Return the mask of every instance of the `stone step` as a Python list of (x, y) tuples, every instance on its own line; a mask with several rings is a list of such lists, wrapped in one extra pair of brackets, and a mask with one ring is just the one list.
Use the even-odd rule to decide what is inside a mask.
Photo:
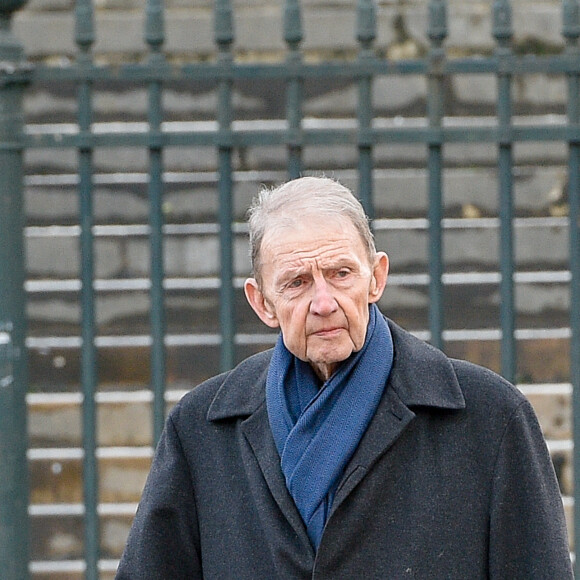
[[(15, 17), (15, 32), (25, 43), (31, 56), (39, 59), (74, 54), (73, 14), (68, 0), (31, 0)], [(99, 59), (124, 57), (133, 59), (142, 57), (146, 47), (144, 40), (144, 4), (138, 0), (98, 0), (95, 22), (98, 33), (95, 51)], [(353, 3), (341, 0), (330, 3), (322, 0), (303, 2), (304, 47), (307, 52), (319, 51), (326, 55), (348, 53), (358, 48), (355, 36), (356, 26), (356, 9)], [(181, 0), (166, 0), (165, 7), (166, 51), (171, 58), (180, 59), (185, 54), (196, 54), (198, 58), (214, 51), (212, 5), (211, 0), (196, 0), (195, 4)], [(250, 54), (277, 53), (285, 48), (282, 31), (283, 4), (273, 5), (262, 0), (234, 1), (236, 38), (233, 46), (243, 56)], [(412, 56), (416, 50), (427, 46), (428, 11), (425, 2), (409, 2), (403, 5), (381, 2), (377, 17), (378, 37), (376, 43), (378, 49), (391, 57), (401, 53)], [(495, 45), (491, 32), (491, 5), (473, 0), (448, 0), (449, 31), (445, 44), (452, 53), (489, 53)], [(561, 28), (562, 12), (560, 3), (544, 0), (513, 0), (512, 4), (514, 27), (514, 45), (530, 43), (530, 38), (545, 50), (562, 45)]]
[[(416, 124), (414, 119), (424, 117), (428, 98), (428, 84), (425, 74), (392, 74), (374, 76), (371, 92), (371, 100), (375, 116), (383, 121), (394, 118), (399, 126)], [(557, 116), (566, 114), (567, 87), (564, 74), (545, 72), (530, 73), (519, 75), (513, 83), (512, 99), (515, 126), (529, 122), (528, 117), (548, 116), (543, 122), (553, 122)], [(304, 78), (302, 84), (302, 115), (307, 127), (326, 119), (357, 119), (358, 89), (355, 79), (345, 77), (322, 75)], [(109, 80), (96, 80), (92, 85), (92, 109), (94, 123), (126, 122), (145, 123), (148, 115), (148, 87), (145, 79), (138, 81), (127, 78), (121, 82), (112, 73)], [(471, 115), (470, 124), (478, 118), (492, 124), (496, 122), (497, 81), (493, 74), (451, 74), (446, 78), (444, 112), (449, 123), (455, 124), (465, 115)], [(187, 123), (213, 120), (218, 106), (217, 82), (209, 73), (205, 79), (177, 78), (165, 82), (163, 86), (163, 120), (167, 123)], [(274, 77), (267, 79), (247, 74), (247, 78), (235, 78), (232, 83), (232, 100), (233, 120), (240, 121), (259, 119), (280, 120), (286, 118), (287, 79)], [(42, 126), (60, 124), (74, 125), (77, 121), (78, 107), (75, 84), (69, 81), (40, 80), (31, 84), (25, 95), (24, 114), (34, 133)]]
[[(152, 438), (152, 428), (151, 406), (153, 395), (149, 389), (99, 391), (95, 396), (98, 412), (98, 445), (109, 450), (103, 454), (103, 460), (114, 460), (119, 457), (138, 460), (150, 458), (151, 453), (143, 449), (138, 456), (131, 456), (130, 449), (150, 447)], [(57, 457), (61, 448), (60, 457), (74, 461), (81, 459), (82, 434), (81, 429), (81, 409), (83, 397), (80, 392), (61, 392), (48, 393), (29, 393), (27, 397), (29, 412), (29, 428), (30, 447), (35, 450), (32, 459), (39, 459), (43, 449), (51, 449), (47, 457)], [(181, 397), (185, 390), (167, 389), (165, 396), (168, 411)]]
[[(103, 226), (96, 229), (96, 328), (103, 372), (111, 382), (131, 380), (146, 381), (149, 341), (149, 251), (146, 226)], [(166, 295), (165, 299), (170, 367), (174, 376), (197, 382), (218, 371), (219, 319), (218, 238), (213, 224), (171, 225), (165, 240)], [(80, 329), (78, 227), (51, 228), (37, 227), (27, 229), (29, 279), (27, 283), (32, 375), (36, 390), (51, 382), (77, 384)], [(520, 377), (536, 377), (538, 365), (526, 353), (535, 351), (535, 344), (551, 336), (553, 340), (545, 346), (551, 351), (563, 349), (547, 367), (552, 374), (543, 375), (539, 380), (566, 380), (569, 327), (568, 233), (565, 218), (520, 218), (515, 224), (517, 271), (515, 275), (516, 319), (523, 363)], [(497, 367), (497, 330), (499, 323), (498, 223), (494, 218), (448, 220), (444, 224), (444, 256), (446, 267), (444, 279), (446, 333), (452, 349), (460, 348), (460, 341), (494, 341), (492, 360), (482, 359), (475, 346), (471, 346), (470, 360)], [(428, 327), (429, 294), (428, 289), (427, 222), (422, 219), (377, 221), (377, 247), (388, 249), (391, 259), (391, 276), (380, 306), (384, 312), (408, 329), (421, 333)], [(234, 297), (241, 356), (273, 344), (272, 334), (260, 338), (266, 331), (247, 304), (242, 291), (243, 278), (250, 273), (245, 228), (236, 226), (235, 257), (236, 273)], [(194, 370), (188, 359), (201, 361)], [(113, 376), (113, 371), (122, 372), (120, 379)]]
[[(31, 505), (40, 505), (81, 504), (83, 495), (82, 460), (78, 456), (82, 454), (82, 449), (76, 448), (67, 449), (35, 449), (30, 453), (31, 477)], [(118, 508), (117, 504), (135, 503), (139, 501), (151, 461), (152, 451), (149, 447), (141, 448), (100, 448), (98, 465), (99, 481), (99, 496), (102, 503), (114, 505), (111, 509), (115, 512)]]
[[(52, 563), (53, 567), (58, 562), (68, 562), (69, 567), (75, 560), (84, 558), (84, 522), (82, 506), (62, 504), (58, 509), (48, 509), (40, 507), (31, 506), (31, 551), (33, 567), (35, 562)], [(100, 557), (114, 561), (113, 570), (116, 566), (116, 561), (120, 558), (135, 513), (136, 505), (130, 505), (127, 510), (122, 506), (101, 504), (101, 512), (106, 512), (99, 517), (100, 537)]]
[[(33, 508), (32, 513), (32, 556), (31, 569), (33, 578), (68, 580), (83, 578), (83, 530), (82, 511), (76, 505), (69, 510), (77, 513), (77, 515), (62, 516), (62, 511), (56, 515), (36, 515), (48, 510)], [(136, 505), (120, 506), (116, 515), (109, 513), (114, 511), (115, 507), (102, 504), (100, 512), (105, 512), (100, 518), (100, 546), (101, 550), (100, 575), (101, 580), (112, 579), (127, 538)], [(564, 508), (570, 539), (570, 547), (573, 551), (573, 514), (574, 504), (572, 496), (563, 497)]]
[[(150, 338), (146, 335), (97, 337), (97, 352), (98, 382), (103, 392), (118, 389), (137, 390), (150, 381)], [(74, 393), (79, 390), (80, 364), (80, 340), (79, 336), (65, 337), (29, 338), (30, 392), (47, 393), (65, 391)], [(569, 328), (518, 331), (516, 335), (517, 373), (518, 381), (570, 381), (570, 359)], [(204, 335), (175, 335), (167, 337), (166, 358), (168, 389), (190, 388), (220, 371), (220, 357), (219, 334)], [(460, 330), (444, 333), (445, 349), (450, 356), (466, 359), (499, 372), (501, 364), (501, 346), (499, 329), (488, 330)], [(277, 335), (271, 334), (239, 335), (235, 350), (235, 359), (240, 360), (254, 353), (273, 346)], [(416, 332), (419, 337), (428, 338), (427, 332)]]
[[(446, 274), (444, 286), (446, 324), (449, 329), (493, 329), (499, 326), (499, 274), (495, 272), (482, 273), (468, 272), (462, 274)], [(559, 328), (569, 325), (569, 273), (565, 271), (526, 272), (516, 278), (515, 290), (516, 296), (515, 311), (520, 328)], [(178, 279), (186, 288), (165, 290), (165, 305), (169, 334), (198, 334), (219, 332), (219, 279)], [(97, 291), (97, 333), (105, 335), (148, 334), (150, 302), (147, 288), (140, 288), (140, 279), (124, 280), (125, 289)], [(78, 291), (63, 289), (60, 293), (54, 290), (56, 284), (39, 281), (29, 295), (28, 302), (29, 325), (33, 337), (77, 334), (79, 328)], [(379, 306), (386, 314), (400, 320), (406, 320), (413, 330), (421, 329), (429, 306), (428, 287), (424, 275), (393, 274)], [(240, 278), (234, 292), (238, 332), (259, 334), (266, 331), (245, 302)], [(69, 288), (78, 284), (71, 279)], [(169, 285), (175, 279), (168, 279)]]
[[(304, 130), (313, 127), (318, 131), (327, 127), (350, 132), (350, 143), (336, 145), (329, 140), (323, 144), (306, 144), (303, 149), (303, 169), (308, 172), (324, 171), (328, 174), (357, 167), (359, 152), (356, 144), (357, 120), (329, 120), (304, 122)], [(284, 144), (276, 145), (265, 140), (262, 145), (245, 144), (242, 138), (241, 144), (233, 149), (232, 169), (236, 171), (284, 171), (287, 165), (288, 150)], [(378, 144), (373, 148), (373, 166), (377, 169), (406, 168), (424, 168), (427, 164), (427, 144), (416, 142), (410, 131), (409, 143), (401, 142)], [(474, 142), (474, 137), (469, 135), (465, 142), (445, 144), (441, 153), (446, 168), (479, 166), (492, 169), (497, 166), (498, 147), (492, 142)], [(147, 171), (148, 163), (147, 149), (136, 145), (119, 147), (112, 146), (96, 148), (93, 160), (94, 173), (126, 173), (128, 168), (138, 172)], [(523, 141), (515, 144), (514, 167), (565, 166), (568, 158), (568, 147), (563, 139), (542, 141), (539, 137), (537, 141)], [(183, 145), (164, 148), (164, 165), (168, 171), (202, 172), (215, 171), (217, 166), (216, 146), (192, 146)], [(26, 168), (28, 174), (67, 174), (75, 171), (77, 164), (77, 154), (71, 147), (35, 147), (27, 149)], [(253, 122), (235, 122), (232, 130), (250, 129), (254, 132), (265, 134), (273, 127), (278, 133), (277, 140), (282, 141), (281, 131), (286, 129), (285, 121), (262, 120)], [(525, 120), (527, 125), (532, 124), (539, 132), (566, 126), (566, 118), (549, 115)], [(124, 135), (135, 132), (141, 134), (141, 141), (147, 129), (146, 123), (140, 123), (136, 132), (130, 124), (119, 122), (112, 125), (96, 126), (95, 131)], [(397, 117), (385, 120), (385, 125), (399, 133), (407, 124), (411, 130), (425, 126), (425, 119), (406, 119)], [(177, 133), (185, 131), (206, 133), (208, 138), (218, 130), (216, 123), (177, 123)], [(454, 120), (454, 124), (468, 129), (481, 124), (489, 130), (498, 127), (494, 119), (473, 120), (464, 117)], [(75, 131), (75, 127), (56, 125), (42, 130), (55, 137), (45, 138), (57, 146), (62, 136)], [(29, 140), (34, 141), (34, 134)]]
[[(137, 171), (101, 174), (94, 175), (94, 218), (96, 224), (140, 225), (148, 222), (149, 208), (147, 188), (148, 174)], [(218, 214), (217, 174), (213, 172), (166, 171), (164, 175), (164, 218), (167, 224), (214, 223)], [(423, 168), (378, 169), (373, 172), (375, 216), (379, 219), (406, 218), (419, 218), (425, 216), (428, 208), (427, 173)], [(30, 226), (70, 225), (78, 223), (78, 195), (76, 174), (28, 175), (25, 179), (25, 194), (27, 221)], [(473, 218), (495, 216), (498, 211), (498, 177), (495, 168), (450, 168), (445, 170), (444, 187), (444, 210), (447, 217)], [(561, 166), (519, 167), (514, 169), (514, 210), (517, 217), (563, 215), (566, 211), (565, 173)], [(253, 197), (264, 185), (268, 186), (283, 182), (287, 177), (285, 171), (236, 171), (234, 175), (233, 203), (234, 221), (244, 222), (246, 211)], [(355, 171), (334, 171), (334, 176), (357, 192), (357, 178)]]
[[(83, 557), (83, 510), (80, 504), (56, 506), (31, 506), (32, 561), (69, 561)], [(124, 505), (118, 504), (100, 504), (101, 557), (113, 560), (118, 560), (122, 553), (137, 504)], [(565, 496), (563, 500), (570, 538), (570, 547), (573, 547), (572, 537), (573, 507), (573, 497)]]
[[(443, 222), (443, 255), (447, 272), (488, 271), (498, 267), (499, 259), (499, 221), (494, 218), (452, 219)], [(521, 218), (514, 221), (515, 266), (519, 269), (547, 270), (568, 268), (569, 243), (567, 218)], [(102, 227), (95, 229), (95, 270), (97, 278), (147, 277), (150, 270), (148, 228), (136, 226)], [(219, 275), (219, 239), (215, 227), (192, 224), (181, 226), (168, 227), (164, 242), (165, 253), (164, 268), (167, 276), (192, 278)], [(75, 278), (80, 270), (79, 230), (76, 226), (65, 227), (27, 228), (26, 246), (29, 257), (27, 267), (30, 278)], [(427, 272), (429, 240), (426, 219), (411, 220), (382, 220), (376, 223), (375, 234), (377, 248), (386, 250), (391, 256), (392, 272)], [(250, 270), (247, 237), (244, 227), (235, 227), (233, 249), (235, 274), (244, 277)]]

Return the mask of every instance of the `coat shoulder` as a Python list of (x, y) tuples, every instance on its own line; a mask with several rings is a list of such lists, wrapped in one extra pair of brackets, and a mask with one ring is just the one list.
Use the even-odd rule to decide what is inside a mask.
[(467, 408), (477, 408), (489, 413), (510, 415), (523, 405), (528, 407), (529, 403), (519, 389), (498, 374), (489, 369), (464, 360), (449, 359), (454, 369), (460, 386), (466, 401)]
[(259, 380), (267, 368), (271, 357), (271, 350), (267, 350), (248, 357), (231, 370), (221, 373), (206, 380), (185, 394), (171, 412), (172, 419), (178, 420), (184, 416), (201, 418), (206, 419), (212, 407), (222, 407), (222, 401), (227, 401), (227, 407), (236, 407), (236, 402), (240, 408), (244, 407), (242, 399), (246, 401), (250, 397), (258, 395), (260, 389)]
[(514, 386), (498, 374), (489, 369), (464, 360), (450, 358), (446, 354), (390, 322), (395, 348), (395, 363), (393, 368), (398, 379), (396, 387), (403, 400), (414, 405), (440, 406), (442, 400), (446, 402), (445, 407), (459, 410), (465, 407), (465, 412), (473, 417), (478, 416), (485, 422), (497, 418), (503, 425), (516, 409), (529, 404), (523, 394)]

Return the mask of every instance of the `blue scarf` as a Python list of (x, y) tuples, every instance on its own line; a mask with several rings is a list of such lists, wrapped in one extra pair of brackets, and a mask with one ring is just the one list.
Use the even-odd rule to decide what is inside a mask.
[(266, 397), (269, 420), (288, 489), (305, 523), (311, 543), (317, 550), (336, 490), (345, 467), (352, 456), (376, 410), (389, 376), (393, 358), (392, 338), (387, 323), (376, 306), (372, 304), (365, 343), (360, 351), (352, 354), (321, 387), (320, 381), (309, 364), (298, 359), (287, 350), (280, 334), (273, 352), (266, 383)]

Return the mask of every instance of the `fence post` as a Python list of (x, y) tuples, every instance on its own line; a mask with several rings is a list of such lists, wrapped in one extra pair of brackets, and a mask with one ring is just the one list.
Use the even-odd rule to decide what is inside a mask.
[(232, 226), (233, 200), (233, 145), (231, 128), (233, 117), (233, 83), (231, 74), (233, 61), (232, 47), (234, 40), (233, 8), (231, 0), (217, 0), (214, 4), (214, 39), (218, 49), (218, 63), (220, 67), (220, 78), (218, 88), (218, 108), (217, 115), (219, 127), (219, 134), (217, 146), (218, 154), (218, 176), (220, 243), (220, 321), (221, 342), (220, 367), (223, 372), (233, 368), (235, 359), (235, 296), (233, 284), (233, 239)]
[(429, 263), (429, 315), (430, 341), (432, 345), (440, 349), (444, 348), (443, 334), (444, 322), (444, 289), (442, 281), (444, 267), (443, 262), (443, 245), (444, 241), (442, 225), (444, 211), (443, 188), (443, 178), (444, 166), (441, 130), (444, 114), (444, 77), (443, 70), (446, 57), (444, 43), (448, 33), (447, 26), (447, 0), (430, 0), (429, 5), (428, 35), (430, 40), (429, 57), (427, 113), (431, 135), (428, 145), (427, 167), (428, 171)]
[(27, 377), (25, 347), (24, 251), (23, 236), (24, 220), (23, 203), (22, 132), (23, 125), (22, 100), (28, 73), (22, 48), (11, 32), (11, 18), (13, 13), (25, 4), (27, 0), (0, 0), (0, 572), (1, 577), (6, 580), (23, 580), (29, 577), (28, 487), (26, 406)]
[[(568, 174), (570, 267), (571, 278), (570, 283), (570, 325), (571, 329), (570, 346), (570, 381), (572, 385), (573, 444), (574, 522), (572, 534), (575, 557), (575, 577), (580, 578), (580, 409), (580, 361), (578, 355), (580, 351), (580, 143), (576, 138), (569, 142)], [(580, 3), (576, 0), (563, 0), (563, 33), (566, 43), (565, 52), (571, 60), (577, 60), (580, 55)], [(575, 71), (570, 71), (567, 75), (568, 94), (567, 111), (569, 126), (577, 126), (580, 122), (580, 75)]]

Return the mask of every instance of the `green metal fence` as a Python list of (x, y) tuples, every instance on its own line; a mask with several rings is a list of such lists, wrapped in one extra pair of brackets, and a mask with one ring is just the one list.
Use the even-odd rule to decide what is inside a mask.
[[(548, 142), (568, 143), (568, 202), (570, 317), (568, 333), (575, 422), (580, 423), (580, 235), (580, 17), (578, 0), (562, 1), (562, 32), (566, 47), (561, 53), (547, 56), (517, 55), (512, 49), (512, 18), (509, 0), (495, 0), (492, 12), (492, 33), (497, 46), (491, 55), (474, 57), (448, 58), (444, 46), (447, 33), (447, 3), (443, 0), (427, 2), (429, 47), (424, 57), (390, 62), (375, 51), (377, 9), (372, 0), (357, 0), (355, 33), (359, 48), (357, 57), (347, 61), (307, 62), (302, 53), (303, 30), (299, 0), (284, 1), (283, 35), (287, 48), (286, 58), (278, 62), (239, 62), (234, 58), (235, 36), (233, 8), (229, 0), (214, 1), (214, 35), (217, 57), (211, 61), (175, 65), (164, 58), (164, 10), (162, 0), (146, 0), (144, 37), (150, 54), (144, 63), (113, 66), (96, 64), (91, 54), (95, 38), (93, 1), (77, 0), (75, 11), (77, 60), (65, 67), (30, 66), (24, 58), (25, 51), (11, 33), (12, 15), (25, 1), (0, 0), (0, 569), (7, 580), (27, 578), (29, 537), (26, 456), (26, 404), (27, 379), (23, 236), (25, 222), (23, 206), (23, 152), (37, 148), (77, 151), (81, 265), (82, 341), (81, 380), (83, 396), (84, 498), (86, 579), (99, 577), (99, 533), (96, 416), (95, 396), (98, 380), (93, 219), (94, 153), (104, 147), (146, 148), (149, 156), (148, 198), (150, 205), (149, 235), (151, 267), (150, 360), (155, 442), (161, 433), (165, 414), (166, 360), (164, 294), (164, 228), (162, 206), (164, 187), (164, 151), (168, 148), (199, 147), (217, 152), (219, 205), (221, 369), (235, 364), (238, 339), (235, 326), (232, 208), (234, 152), (243, 147), (286, 147), (288, 177), (295, 177), (304, 172), (303, 149), (343, 144), (358, 150), (358, 190), (368, 214), (374, 216), (374, 150), (384, 144), (419, 145), (427, 150), (428, 189), (429, 337), (434, 345), (445, 348), (444, 281), (443, 221), (445, 145), (487, 143), (497, 147), (500, 245), (501, 345), (501, 372), (515, 382), (517, 361), (514, 286), (513, 148), (517, 143)], [(512, 88), (516, 77), (536, 73), (560, 74), (567, 79), (567, 120), (549, 125), (517, 124), (512, 115)], [(139, 84), (148, 88), (149, 114), (147, 130), (130, 132), (94, 131), (92, 99), (95, 83)], [(32, 135), (25, 130), (22, 108), (23, 92), (36, 83), (74, 83), (77, 91), (77, 130), (67, 133), (58, 131)], [(162, 99), (165, 84), (184, 79), (193, 84), (211, 79), (217, 84), (219, 95), (215, 129), (174, 131), (164, 125)], [(424, 123), (416, 127), (375, 123), (372, 83), (380, 77), (398, 78), (416, 74), (427, 78), (428, 94)], [(358, 88), (358, 108), (354, 123), (319, 127), (305, 124), (302, 110), (304, 82), (317, 78), (354, 80)], [(453, 75), (494, 75), (497, 83), (496, 118), (474, 125), (446, 124), (445, 81)], [(265, 80), (277, 86), (286, 100), (286, 123), (247, 129), (234, 124), (233, 88), (238, 81)], [(580, 538), (580, 502), (575, 503), (575, 536)], [(576, 454), (575, 480), (580, 480), (580, 457)], [(580, 450), (580, 434), (574, 436)]]

